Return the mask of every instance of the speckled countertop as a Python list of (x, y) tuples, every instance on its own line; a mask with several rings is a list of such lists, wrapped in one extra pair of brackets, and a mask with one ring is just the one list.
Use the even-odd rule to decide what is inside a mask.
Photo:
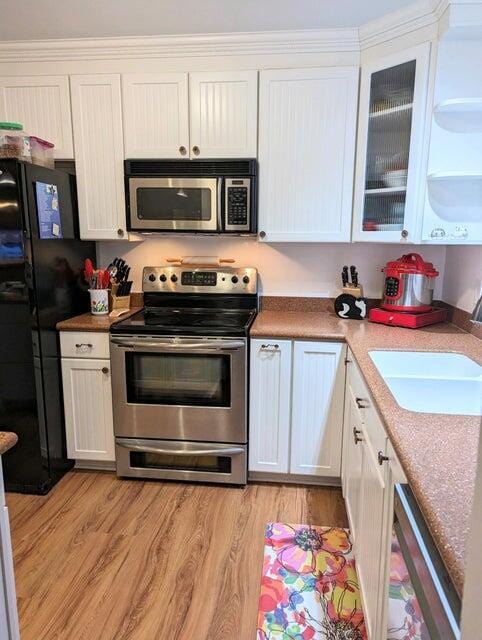
[(465, 557), (472, 498), (474, 490), (478, 439), (481, 426), (480, 417), (417, 413), (400, 408), (367, 353), (371, 350), (447, 351), (462, 353), (482, 364), (482, 341), (448, 323), (444, 323), (416, 330), (389, 327), (364, 321), (343, 320), (328, 312), (282, 311), (266, 310), (259, 314), (251, 330), (251, 337), (262, 337), (325, 340), (343, 340), (347, 342), (356, 359), (413, 491), (458, 591), (463, 591)]
[(0, 456), (6, 452), (10, 449), (17, 443), (18, 439), (17, 435), (15, 433), (11, 432), (0, 431)]
[(85, 313), (57, 323), (56, 328), (60, 331), (76, 331), (99, 332), (108, 332), (112, 325), (129, 317), (141, 310), (141, 307), (133, 307), (128, 312), (117, 318), (113, 318), (108, 315), (94, 315), (90, 313)]

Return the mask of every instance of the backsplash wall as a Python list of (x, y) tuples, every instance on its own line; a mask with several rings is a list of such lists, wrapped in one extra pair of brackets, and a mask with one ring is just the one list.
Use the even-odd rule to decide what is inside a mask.
[(446, 252), (445, 273), (443, 291), (443, 300), (452, 305), (471, 313), (481, 293), (482, 279), (482, 246), (448, 246)]
[(254, 266), (259, 270), (262, 295), (269, 295), (334, 297), (340, 293), (341, 285), (340, 273), (343, 265), (356, 264), (366, 297), (381, 297), (383, 278), (380, 270), (388, 260), (395, 259), (413, 250), (421, 253), (425, 260), (432, 261), (440, 272), (435, 291), (435, 299), (442, 297), (446, 247), (416, 247), (382, 244), (308, 244), (288, 243), (270, 244), (260, 243), (251, 238), (228, 238), (189, 236), (183, 237), (171, 237), (149, 238), (142, 242), (98, 242), (98, 264), (107, 264), (117, 255), (124, 258), (132, 266), (131, 275), (134, 281), (133, 290), (140, 291), (143, 266), (155, 266), (165, 264), (167, 257), (190, 256), (214, 256), (235, 258), (238, 266)]

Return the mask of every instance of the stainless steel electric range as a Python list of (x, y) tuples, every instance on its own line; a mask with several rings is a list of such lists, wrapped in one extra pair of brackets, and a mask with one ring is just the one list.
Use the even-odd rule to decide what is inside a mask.
[(164, 267), (145, 267), (143, 273), (144, 310), (111, 327), (111, 354), (117, 472), (119, 476), (244, 484), (247, 478), (247, 447), (249, 330), (257, 312), (257, 271), (252, 268), (197, 268), (168, 266)]

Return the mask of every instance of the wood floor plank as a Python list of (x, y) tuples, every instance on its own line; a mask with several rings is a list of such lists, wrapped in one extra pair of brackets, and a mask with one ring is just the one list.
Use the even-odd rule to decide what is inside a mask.
[(339, 489), (285, 485), (251, 484), (243, 488), (147, 481), (121, 480), (111, 473), (70, 472), (46, 497), (8, 494), (22, 640), (227, 640), (252, 640), (255, 636), (259, 588), (262, 565), (264, 529), (267, 522), (276, 521), (334, 526), (348, 526), (343, 501)]

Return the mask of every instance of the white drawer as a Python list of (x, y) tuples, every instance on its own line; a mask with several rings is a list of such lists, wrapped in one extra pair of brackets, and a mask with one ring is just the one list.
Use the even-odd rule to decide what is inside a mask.
[(89, 358), (110, 359), (109, 346), (109, 332), (70, 332), (64, 331), (60, 333), (61, 356), (67, 358)]

